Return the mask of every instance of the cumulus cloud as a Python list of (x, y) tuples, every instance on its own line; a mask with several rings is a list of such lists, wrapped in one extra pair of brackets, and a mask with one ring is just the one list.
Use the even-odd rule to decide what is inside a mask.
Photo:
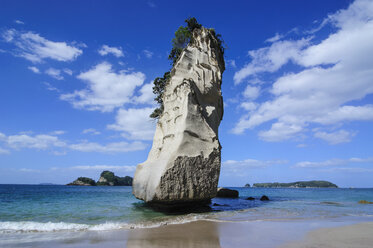
[(33, 66), (29, 66), (28, 69), (37, 74), (40, 74), (40, 71), (37, 67)]
[(62, 141), (57, 137), (52, 135), (47, 135), (43, 134), (37, 135), (31, 136), (33, 135), (20, 134), (18, 135), (12, 135), (7, 137), (7, 142), (8, 146), (14, 149), (28, 148), (32, 148), (42, 150), (44, 150), (51, 147), (62, 147), (66, 146), (66, 143)]
[(269, 38), (266, 40), (264, 41), (267, 42), (272, 43), (278, 41), (284, 37), (284, 36), (278, 33), (276, 33), (273, 37)]
[(66, 42), (57, 42), (49, 40), (43, 37), (36, 33), (30, 31), (26, 32), (21, 32), (14, 29), (10, 29), (2, 32), (2, 37), (5, 42), (12, 43), (15, 47), (12, 53), (16, 56), (22, 57), (32, 62), (37, 63), (41, 62), (45, 59), (50, 59), (60, 61), (74, 61), (77, 57), (83, 53), (82, 50), (73, 45)]
[(84, 134), (88, 134), (97, 135), (101, 134), (100, 132), (93, 128), (87, 128), (89, 129), (85, 129), (81, 132)]
[(13, 21), (17, 24), (21, 24), (22, 25), (26, 23), (22, 22), (24, 21), (18, 20)]
[(100, 171), (107, 170), (112, 170), (128, 172), (133, 172), (136, 170), (136, 166), (124, 166), (106, 165), (80, 165), (82, 166), (77, 166), (69, 167), (69, 169), (84, 170), (96, 170)]
[(226, 173), (231, 173), (245, 175), (248, 170), (255, 169), (265, 168), (269, 166), (276, 165), (281, 165), (286, 164), (289, 162), (285, 160), (264, 160), (250, 159), (246, 159), (244, 160), (227, 160), (223, 162), (222, 163), (222, 170)]
[(97, 110), (104, 112), (110, 112), (126, 103), (130, 102), (136, 87), (142, 85), (145, 79), (145, 75), (140, 72), (135, 72), (127, 73), (123, 71), (116, 72), (112, 69), (112, 65), (106, 62), (104, 62), (97, 65), (93, 68), (85, 72), (79, 74), (77, 78), (85, 82), (87, 87), (81, 90), (77, 90), (72, 93), (64, 94), (60, 95), (60, 99), (70, 102), (76, 109)]
[[(114, 142), (105, 144), (101, 144), (93, 142), (86, 141), (78, 143), (74, 143), (61, 140), (58, 136), (64, 133), (64, 131), (58, 130), (47, 134), (40, 134), (36, 135), (21, 133), (15, 135), (11, 135), (7, 136), (0, 132), (0, 143), (3, 143), (7, 148), (16, 150), (25, 149), (48, 150), (52, 150), (54, 155), (62, 155), (66, 154), (66, 150), (71, 150), (83, 152), (113, 153), (118, 153), (136, 151), (145, 149), (148, 145), (140, 141), (128, 142)], [(11, 152), (3, 148), (1, 148), (0, 154), (4, 154)]]
[(121, 47), (111, 47), (107, 45), (103, 45), (98, 51), (98, 52), (101, 56), (105, 56), (109, 54), (115, 55), (113, 56), (120, 58), (118, 57), (123, 57), (124, 55)]
[(114, 130), (122, 132), (123, 137), (134, 140), (152, 140), (154, 135), (155, 127), (155, 122), (148, 116), (153, 112), (153, 108), (132, 108), (128, 109), (119, 109), (116, 117), (116, 121), (114, 124), (108, 125), (108, 129)]
[(109, 143), (105, 145), (102, 145), (98, 143), (92, 142), (86, 142), (69, 145), (70, 149), (82, 152), (89, 152), (110, 153), (118, 153), (134, 151), (144, 150), (147, 146), (148, 145), (142, 142), (136, 141), (131, 143), (125, 142), (117, 142)]
[(155, 104), (154, 100), (155, 96), (153, 92), (153, 82), (146, 84), (143, 85), (139, 91), (140, 95), (138, 96), (133, 98), (133, 99), (135, 103), (150, 104), (152, 105)]
[(8, 154), (11, 152), (9, 150), (2, 148), (0, 148), (0, 155), (4, 154)]
[(262, 48), (255, 50), (249, 51), (248, 54), (251, 58), (251, 62), (237, 72), (236, 72), (234, 76), (234, 80), (235, 84), (241, 83), (244, 79), (250, 76), (255, 75), (259, 73), (266, 72), (274, 72), (290, 61), (296, 61), (300, 54), (302, 48), (306, 47), (309, 43), (310, 39), (308, 38), (304, 38), (299, 40), (287, 40), (275, 42), (271, 46)]
[(62, 135), (66, 133), (66, 131), (62, 130), (57, 130), (53, 131), (49, 134), (54, 135)]
[(73, 73), (73, 71), (71, 69), (65, 68), (64, 67), (63, 72), (71, 76)]
[(243, 91), (243, 96), (248, 99), (253, 100), (254, 100), (259, 96), (260, 92), (260, 88), (259, 86), (255, 86), (247, 85), (247, 86), (244, 92)]
[(333, 159), (317, 162), (305, 161), (299, 162), (294, 165), (294, 167), (307, 168), (315, 168), (326, 167), (346, 165), (350, 164), (365, 163), (371, 163), (373, 162), (373, 158), (351, 158), (347, 159)]
[(266, 167), (270, 165), (280, 164), (284, 164), (288, 163), (288, 161), (282, 160), (261, 160), (251, 159), (248, 159), (244, 160), (227, 160), (221, 164), (223, 164), (223, 166), (234, 166), (249, 167), (253, 168), (262, 167)]
[(319, 131), (314, 133), (314, 137), (322, 139), (326, 141), (330, 144), (334, 145), (336, 144), (350, 142), (352, 138), (354, 135), (354, 133), (349, 132), (345, 130), (338, 130), (340, 131), (333, 132), (327, 133), (329, 132), (323, 132)]
[[(241, 83), (245, 79), (256, 78), (265, 72), (269, 73), (276, 72), (286, 64), (290, 62), (300, 67), (297, 71), (287, 71), (275, 80), (269, 92), (271, 96), (268, 101), (256, 102), (259, 106), (248, 114), (243, 115), (235, 126), (233, 132), (237, 134), (243, 133), (247, 129), (255, 128), (266, 122), (272, 122), (271, 129), (259, 131), (259, 137), (268, 141), (281, 141), (294, 138), (312, 129), (306, 128), (311, 125), (315, 126), (340, 125), (349, 121), (373, 121), (373, 106), (358, 101), (373, 93), (373, 42), (373, 1), (354, 1), (347, 9), (328, 16), (325, 22), (330, 24), (332, 32), (327, 37), (318, 42), (312, 37), (303, 37), (298, 40), (288, 40), (274, 41), (271, 46), (248, 52), (252, 60), (234, 75), (235, 84)], [(341, 129), (333, 133), (315, 131), (314, 137), (326, 140), (331, 144), (349, 142), (354, 134)]]
[(60, 90), (49, 83), (47, 82), (43, 82), (43, 83), (46, 87), (47, 90), (52, 91), (60, 92)]
[(64, 78), (61, 74), (61, 70), (53, 68), (50, 68), (46, 70), (45, 73), (50, 76), (58, 80), (63, 80)]
[(150, 51), (145, 49), (144, 51), (143, 49), (143, 52), (146, 58), (150, 59), (151, 57), (152, 59), (153, 54), (154, 53)]

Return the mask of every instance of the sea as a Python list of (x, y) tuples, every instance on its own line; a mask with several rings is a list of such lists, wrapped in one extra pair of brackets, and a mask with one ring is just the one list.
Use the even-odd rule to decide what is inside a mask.
[[(353, 188), (254, 188), (234, 187), (230, 188), (239, 191), (239, 198), (235, 199), (216, 198), (212, 199), (210, 206), (203, 211), (178, 213), (159, 212), (149, 207), (132, 195), (132, 188), (128, 186), (118, 186), (114, 187), (102, 186), (89, 187), (56, 185), (0, 185), (0, 244), (10, 244), (20, 242), (23, 238), (32, 237), (37, 240), (38, 234), (53, 233), (63, 234), (87, 232), (92, 231), (107, 231), (123, 229), (149, 228), (158, 226), (191, 222), (199, 220), (218, 221), (237, 221), (271, 221), (282, 220), (286, 221), (297, 220), (335, 220), (354, 219), (362, 221), (373, 221), (373, 204), (358, 204), (360, 200), (373, 201), (373, 189)], [(259, 200), (262, 195), (268, 196), (270, 200), (265, 202)], [(256, 200), (246, 200), (253, 196)]]

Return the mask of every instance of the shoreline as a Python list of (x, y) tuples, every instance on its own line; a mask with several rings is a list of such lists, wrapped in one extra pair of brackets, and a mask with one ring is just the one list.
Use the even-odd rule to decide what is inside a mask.
[[(276, 247), (285, 248), (308, 247), (357, 247), (361, 248), (370, 247), (373, 242), (373, 236), (367, 233), (373, 233), (373, 221), (365, 222), (369, 219), (360, 219), (292, 220), (241, 221), (217, 221), (199, 220), (188, 223), (178, 224), (168, 224), (157, 227), (137, 229), (127, 229), (103, 231), (69, 232), (39, 233), (31, 233), (23, 234), (23, 242), (13, 243), (3, 243), (4, 247), (59, 247), (63, 248), (78, 247), (90, 248), (103, 247), (128, 247), (132, 248), (143, 247), (248, 247), (263, 248)], [(348, 246), (352, 241), (355, 246)], [(13, 236), (16, 240), (17, 234)]]

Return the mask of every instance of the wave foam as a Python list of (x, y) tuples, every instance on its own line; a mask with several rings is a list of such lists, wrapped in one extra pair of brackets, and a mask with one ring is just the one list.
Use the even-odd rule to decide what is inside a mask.
[(128, 223), (118, 223), (110, 222), (99, 224), (80, 224), (76, 223), (54, 222), (50, 222), (42, 223), (44, 222), (24, 221), (14, 222), (10, 221), (6, 222), (0, 222), (0, 233), (21, 233), (44, 232), (74, 231), (104, 231), (108, 230), (129, 229), (153, 228), (165, 225), (180, 224), (187, 223), (204, 219), (197, 216), (189, 216), (187, 217), (183, 217), (164, 220), (144, 222), (142, 223), (134, 223), (130, 224)]
[(121, 223), (108, 223), (93, 225), (72, 223), (58, 222), (59, 223), (48, 222), (44, 223), (40, 222), (26, 221), (22, 221), (20, 222), (0, 222), (0, 233), (28, 232), (47, 232), (70, 231), (81, 231), (92, 230), (97, 231), (119, 229), (126, 226)]

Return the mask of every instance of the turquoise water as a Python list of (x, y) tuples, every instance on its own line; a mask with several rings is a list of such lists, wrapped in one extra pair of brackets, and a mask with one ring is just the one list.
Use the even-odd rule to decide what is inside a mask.
[[(162, 225), (166, 223), (182, 223), (202, 219), (206, 219), (214, 221), (247, 221), (293, 219), (325, 219), (349, 217), (353, 218), (368, 219), (373, 218), (373, 205), (357, 204), (359, 200), (373, 201), (373, 189), (295, 189), (291, 188), (283, 189), (247, 188), (232, 188), (239, 191), (240, 199), (220, 199), (216, 198), (212, 200), (210, 211), (203, 213), (196, 213), (169, 215), (157, 212), (147, 207), (140, 201), (133, 197), (131, 187), (89, 187), (67, 186), (11, 185), (0, 185), (0, 233), (46, 232), (69, 231), (106, 230), (152, 227)], [(245, 199), (250, 196), (257, 198), (266, 194), (272, 201), (266, 202), (257, 200), (251, 201)], [(214, 206), (215, 203), (225, 206)]]

